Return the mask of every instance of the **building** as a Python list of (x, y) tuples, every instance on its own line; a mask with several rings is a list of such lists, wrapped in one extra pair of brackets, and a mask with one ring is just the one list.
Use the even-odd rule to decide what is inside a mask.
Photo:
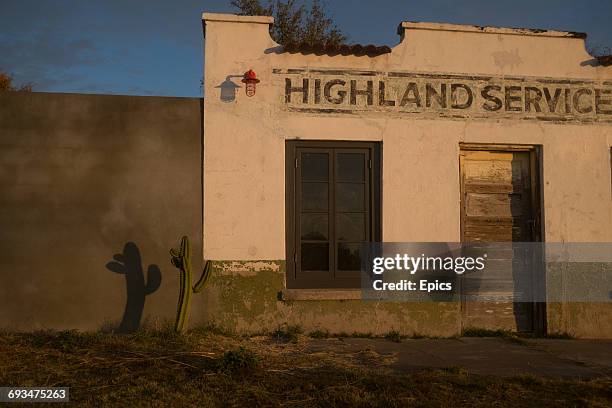
[[(403, 22), (397, 27), (401, 42), (394, 47), (357, 45), (337, 47), (297, 44), (281, 47), (268, 36), (272, 18), (204, 13), (203, 18), (205, 40), (204, 99), (37, 94), (0, 95), (0, 160), (4, 201), (0, 215), (2, 251), (0, 262), (4, 284), (0, 289), (0, 326), (7, 328), (98, 328), (105, 323), (129, 328), (174, 317), (178, 282), (166, 251), (184, 234), (190, 235), (196, 249), (194, 270), (201, 268), (203, 259), (212, 263), (214, 276), (204, 294), (193, 297), (192, 324), (212, 323), (241, 332), (271, 331), (282, 325), (300, 325), (303, 329), (382, 334), (394, 330), (407, 334), (453, 336), (466, 327), (501, 328), (608, 338), (612, 336), (612, 303), (608, 302), (572, 302), (561, 299), (529, 305), (521, 328), (514, 304), (470, 306), (463, 302), (380, 302), (363, 300), (358, 273), (360, 242), (430, 242), (491, 241), (612, 243), (612, 71), (608, 59), (591, 57), (585, 49), (584, 33)], [(123, 247), (121, 278), (108, 264)], [(242, 81), (250, 69), (259, 81), (253, 88)], [(609, 263), (597, 266), (608, 279), (612, 274)]]
[[(394, 329), (408, 334), (453, 335), (470, 326), (573, 333), (586, 336), (612, 336), (612, 309), (609, 304), (554, 303), (530, 309), (526, 327), (517, 327), (512, 305), (463, 307), (460, 302), (374, 302), (361, 300), (358, 253), (360, 241), (409, 242), (505, 241), (612, 242), (612, 209), (610, 156), (612, 115), (612, 71), (586, 52), (583, 33), (404, 22), (397, 27), (401, 40), (395, 47), (351, 46), (334, 48), (296, 44), (281, 47), (268, 36), (272, 18), (204, 14), (205, 35), (204, 196), (204, 258), (215, 262), (219, 276), (206, 310), (215, 321), (252, 332), (286, 323), (339, 332), (387, 332)], [(252, 97), (238, 89), (243, 72), (253, 70), (260, 80)]]

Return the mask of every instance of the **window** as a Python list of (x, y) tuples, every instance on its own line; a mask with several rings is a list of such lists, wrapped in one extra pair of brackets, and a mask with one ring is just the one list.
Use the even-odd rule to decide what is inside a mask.
[(361, 251), (363, 242), (380, 241), (380, 147), (378, 143), (356, 142), (290, 141), (286, 142), (286, 176), (287, 288), (360, 288)]

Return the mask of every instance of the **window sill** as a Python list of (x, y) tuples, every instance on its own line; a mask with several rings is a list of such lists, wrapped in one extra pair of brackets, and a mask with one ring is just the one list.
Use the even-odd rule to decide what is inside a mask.
[(285, 289), (280, 292), (280, 300), (287, 301), (320, 300), (362, 300), (362, 293), (361, 289)]

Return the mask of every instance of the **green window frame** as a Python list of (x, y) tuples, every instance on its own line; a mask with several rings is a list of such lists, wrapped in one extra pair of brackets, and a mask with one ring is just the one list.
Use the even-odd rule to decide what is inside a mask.
[(359, 288), (363, 242), (379, 242), (381, 238), (380, 218), (381, 182), (381, 150), (379, 142), (323, 141), (286, 141), (286, 230), (287, 288), (295, 289), (338, 288)]

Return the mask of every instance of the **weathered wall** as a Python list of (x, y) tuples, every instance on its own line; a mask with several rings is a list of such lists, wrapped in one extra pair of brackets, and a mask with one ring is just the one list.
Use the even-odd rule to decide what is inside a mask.
[[(178, 294), (178, 273), (169, 261), (168, 248), (177, 245), (181, 235), (188, 234), (193, 241), (195, 274), (201, 265), (201, 159), (202, 143), (201, 100), (196, 98), (174, 98), (33, 93), (0, 93), (0, 247), (0, 328), (25, 330), (44, 328), (69, 329), (95, 329), (118, 326), (123, 319), (125, 328), (137, 326), (140, 307), (144, 307), (141, 322), (174, 319)], [(128, 278), (110, 270), (106, 265), (131, 242), (126, 249)], [(155, 266), (147, 277), (149, 265), (158, 266), (162, 283), (150, 295), (144, 292), (155, 288)], [(195, 307), (192, 321), (198, 322), (201, 308)], [(195, 296), (194, 305), (202, 300)]]
[[(298, 139), (383, 141), (383, 241), (458, 241), (460, 237), (459, 202), (459, 143), (537, 144), (543, 147), (544, 203), (546, 242), (612, 242), (612, 213), (609, 150), (612, 140), (609, 123), (552, 122), (503, 119), (492, 113), (489, 119), (463, 118), (433, 118), (425, 115), (392, 115), (376, 112), (356, 115), (292, 112), (284, 105), (285, 77), (273, 71), (331, 69), (341, 72), (336, 76), (348, 80), (356, 78), (350, 73), (359, 70), (379, 72), (395, 71), (514, 77), (522, 76), (605, 81), (607, 90), (612, 79), (612, 67), (596, 66), (580, 38), (407, 29), (402, 42), (390, 52), (379, 57), (277, 53), (278, 46), (269, 36), (265, 19), (218, 21), (222, 17), (211, 17), (206, 23), (205, 51), (208, 59), (205, 67), (206, 111), (205, 204), (206, 208), (205, 235), (216, 237), (205, 241), (205, 254), (213, 259), (284, 259), (284, 139)], [(221, 86), (228, 76), (239, 76), (251, 67), (258, 73), (257, 95), (249, 99), (240, 87), (233, 101), (220, 100)], [(253, 210), (260, 216), (251, 217)], [(238, 78), (233, 81), (242, 87)]]
[[(285, 53), (268, 35), (269, 18), (205, 14), (205, 100), (204, 233), (204, 254), (207, 259), (227, 261), (285, 260), (285, 187), (284, 154), (285, 140), (298, 139), (382, 141), (382, 232), (384, 242), (460, 241), (459, 143), (539, 144), (541, 152), (544, 239), (549, 242), (612, 242), (612, 210), (609, 149), (612, 144), (610, 113), (595, 112), (594, 89), (586, 100), (579, 97), (571, 115), (552, 111), (556, 119), (532, 117), (523, 120), (527, 108), (501, 115), (497, 112), (464, 112), (460, 115), (413, 112), (390, 114), (387, 108), (368, 107), (351, 112), (299, 110), (299, 103), (286, 104), (285, 79), (298, 71), (304, 75), (294, 77), (298, 86), (300, 78), (331, 75), (346, 81), (359, 80), (362, 88), (364, 75), (389, 77), (391, 72), (478, 76), (475, 82), (546, 84), (552, 77), (553, 83), (598, 88), (608, 91), (612, 82), (612, 68), (599, 66), (585, 50), (584, 39), (570, 33), (485, 29), (463, 26), (405, 24), (399, 28), (402, 40), (390, 53), (374, 57)], [(255, 97), (247, 98), (238, 77), (252, 68), (260, 79)], [(342, 324), (343, 314), (334, 312), (339, 305), (330, 300), (315, 318), (323, 323), (332, 314), (334, 325)], [(584, 336), (612, 336), (609, 328), (594, 323), (579, 329)], [(306, 302), (273, 306), (298, 313), (309, 306)], [(375, 308), (359, 305), (359, 314), (364, 321), (374, 319)], [(574, 319), (568, 308), (561, 317), (550, 309), (549, 321)], [(429, 330), (437, 330), (432, 314), (423, 313), (421, 318), (430, 320)], [(277, 302), (272, 296), (260, 294), (259, 299), (270, 304)], [(599, 111), (609, 110), (611, 105), (601, 102)], [(450, 323), (444, 330), (456, 330), (460, 325)], [(405, 305), (405, 314), (417, 306)], [(600, 313), (597, 304), (590, 313)], [(417, 330), (404, 325), (405, 332)], [(309, 103), (303, 108), (318, 108)], [(255, 314), (249, 315), (262, 325)], [(302, 95), (292, 94), (294, 101)], [(244, 315), (236, 308), (236, 316)]]
[(285, 286), (285, 261), (215, 261), (210, 285), (203, 292), (206, 304), (206, 319), (217, 326), (240, 333), (270, 332), (285, 325), (293, 326), (297, 325), (307, 333), (319, 330), (327, 330), (333, 333), (385, 335), (391, 330), (415, 336), (422, 335), (447, 337), (456, 335), (460, 331), (459, 304), (455, 302), (434, 302), (406, 304), (401, 302), (364, 301), (355, 299), (289, 300), (279, 301)]

